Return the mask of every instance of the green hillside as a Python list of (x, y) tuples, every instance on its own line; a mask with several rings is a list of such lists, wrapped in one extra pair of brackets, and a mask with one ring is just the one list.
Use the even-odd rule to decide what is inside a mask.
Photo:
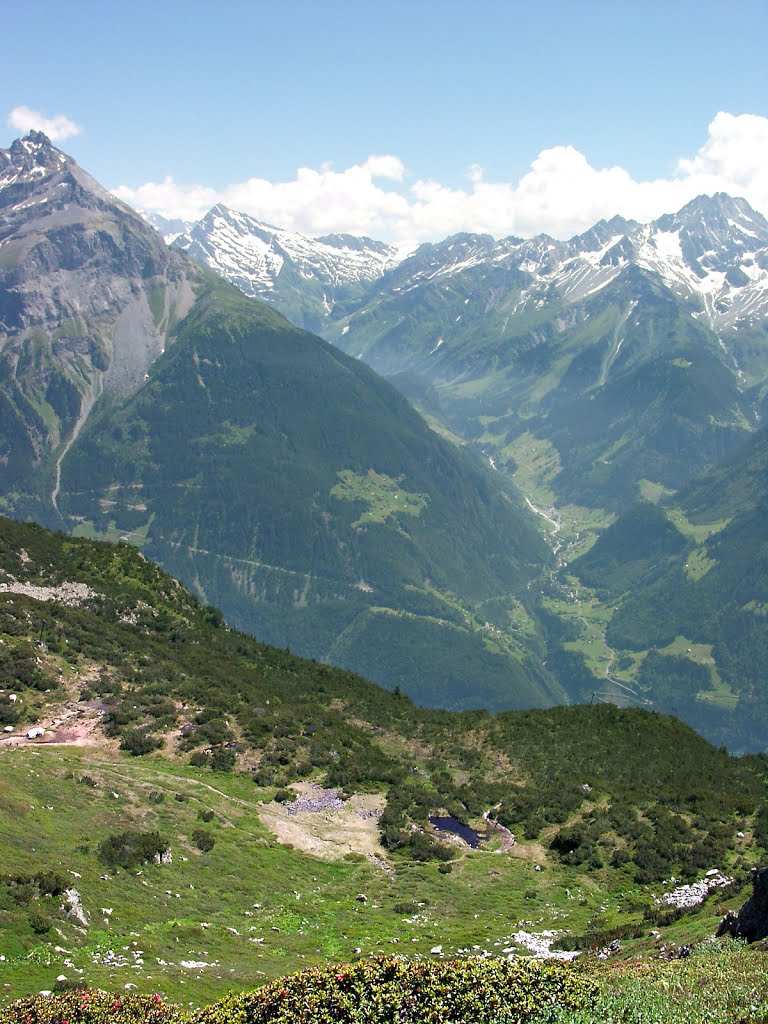
[[(185, 581), (205, 601), (222, 607), (231, 622), (279, 646), (356, 669), (418, 698), (458, 708), (548, 705), (565, 699), (565, 692), (546, 668), (544, 643), (528, 597), (531, 580), (550, 556), (518, 494), (473, 457), (438, 438), (395, 390), (365, 367), (204, 270), (177, 249), (172, 251), (139, 215), (113, 197), (39, 131), (0, 152), (9, 176), (0, 200), (0, 509), (17, 518), (137, 545)], [(422, 644), (426, 635), (437, 648), (435, 658)]]
[(602, 535), (590, 552), (569, 566), (612, 610), (605, 637), (619, 658), (626, 657), (639, 692), (653, 701), (654, 707), (681, 715), (713, 740), (727, 742), (737, 749), (763, 749), (768, 741), (763, 665), (768, 657), (768, 629), (766, 625), (768, 562), (767, 508), (768, 492), (768, 436), (763, 429), (738, 453), (676, 495), (666, 507), (640, 506), (622, 517)]
[[(398, 393), (367, 368), (211, 276), (191, 312), (181, 323), (143, 388), (125, 400), (104, 399), (63, 463), (60, 507), (81, 534), (128, 538), (226, 613), (230, 622), (272, 643), (359, 670), (422, 701), (454, 706), (520, 707), (563, 700), (563, 691), (542, 666), (543, 647), (523, 602), (529, 580), (548, 555), (528, 513), (488, 470), (432, 433)], [(442, 662), (452, 661), (451, 678), (443, 677)]]
[[(132, 548), (55, 535), (30, 525), (1, 520), (0, 525), (0, 645), (2, 669), (0, 772), (0, 946), (0, 976), (15, 994), (49, 987), (58, 974), (112, 989), (129, 983), (183, 1000), (208, 1001), (234, 986), (251, 985), (308, 964), (400, 950), (412, 952), (521, 949), (519, 933), (557, 929), (564, 943), (600, 944), (611, 928), (642, 935), (657, 922), (687, 934), (711, 930), (712, 905), (686, 920), (653, 903), (671, 878), (698, 879), (713, 866), (740, 877), (766, 854), (765, 759), (734, 759), (673, 719), (635, 709), (595, 706), (504, 713), (432, 711), (339, 669), (304, 660), (226, 628), (218, 611), (202, 605)], [(483, 841), (476, 852), (435, 832), (428, 818), (447, 813), (476, 827)], [(86, 918), (78, 922), (60, 908), (63, 888), (76, 887)], [(321, 800), (322, 812), (292, 813), (288, 805), (301, 793)], [(739, 901), (741, 883), (711, 899)], [(34, 724), (45, 731), (35, 739), (23, 738)], [(169, 847), (171, 859), (152, 860)]]

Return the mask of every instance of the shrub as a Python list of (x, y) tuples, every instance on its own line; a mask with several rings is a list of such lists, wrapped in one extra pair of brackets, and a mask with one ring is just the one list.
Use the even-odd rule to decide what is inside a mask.
[(215, 813), (212, 809), (202, 808), (198, 812), (198, 818), (207, 823), (213, 820), (215, 816)]
[(158, 737), (152, 735), (139, 728), (125, 730), (121, 736), (120, 749), (128, 751), (132, 756), (140, 756), (151, 752), (162, 746), (162, 740)]
[(415, 913), (417, 908), (415, 903), (411, 902), (406, 903), (399, 903), (394, 905), (392, 909), (395, 914), (402, 915), (411, 915)]
[(141, 832), (134, 830), (128, 830), (111, 836), (99, 845), (99, 859), (107, 866), (111, 868), (122, 867), (129, 869), (154, 860), (156, 856), (160, 856), (168, 850), (168, 842), (157, 832)]
[(349, 964), (314, 968), (271, 982), (251, 993), (228, 995), (219, 1002), (193, 1014), (192, 1024), (260, 1024), (265, 1020), (277, 1024), (329, 1024), (340, 1021), (350, 1024), (378, 1024), (405, 1019), (425, 1024), (437, 1024), (444, 1021), (460, 1021), (475, 1024), (524, 1024), (549, 1004), (576, 1008), (590, 1004), (597, 992), (596, 982), (560, 964), (516, 961), (468, 959), (442, 962), (401, 958), (375, 958)]
[(57, 993), (70, 992), (85, 992), (88, 988), (87, 983), (80, 979), (69, 979), (64, 977), (56, 980), (53, 987), (53, 991)]
[(39, 891), (35, 882), (31, 879), (24, 879), (20, 877), (12, 882), (10, 888), (10, 893), (15, 902), (21, 906), (26, 906), (39, 896)]
[(38, 907), (30, 907), (28, 916), (30, 925), (33, 931), (37, 934), (43, 934), (49, 932), (53, 925), (53, 919)]
[(159, 995), (148, 996), (123, 993), (114, 994), (97, 990), (85, 990), (77, 989), (46, 997), (34, 996), (25, 998), (0, 1008), (0, 1024), (19, 1024), (24, 1021), (33, 1024), (58, 1024), (63, 1021), (73, 1024), (178, 1024), (187, 1018), (178, 1008), (164, 1004)]
[(235, 765), (236, 757), (234, 751), (224, 748), (215, 748), (210, 758), (210, 766), (212, 770), (223, 772), (231, 772)]
[(213, 848), (215, 844), (215, 840), (211, 833), (203, 829), (197, 829), (193, 830), (191, 837), (196, 846), (203, 852), (210, 852)]
[(62, 875), (54, 871), (46, 871), (36, 874), (34, 878), (42, 895), (59, 896), (67, 889), (69, 883)]

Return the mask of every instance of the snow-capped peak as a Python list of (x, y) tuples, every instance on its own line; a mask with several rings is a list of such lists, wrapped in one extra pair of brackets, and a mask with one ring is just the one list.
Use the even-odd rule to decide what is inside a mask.
[(502, 268), (527, 275), (513, 311), (540, 306), (554, 294), (570, 305), (600, 292), (624, 270), (633, 265), (659, 276), (665, 284), (691, 304), (693, 315), (704, 316), (714, 329), (733, 327), (768, 315), (768, 222), (743, 199), (721, 194), (697, 197), (679, 211), (645, 225), (618, 217), (597, 223), (590, 230), (563, 243), (544, 235), (527, 240), (510, 238), (495, 242), (490, 236), (457, 235), (435, 245), (424, 245), (400, 265), (391, 289), (402, 294), (431, 282), (456, 276), (475, 266)]
[(309, 319), (313, 322), (328, 315), (338, 297), (339, 290), (359, 288), (376, 279), (401, 260), (402, 255), (396, 247), (367, 238), (341, 234), (313, 237), (280, 229), (219, 204), (209, 211), (204, 218), (175, 240), (174, 245), (185, 250), (192, 257), (222, 274), (248, 294), (268, 299), (288, 313), (299, 289), (308, 291), (301, 305), (306, 308), (314, 302), (317, 308)]
[(514, 310), (540, 306), (555, 294), (567, 304), (578, 303), (600, 292), (631, 265), (655, 275), (691, 305), (693, 315), (705, 317), (714, 329), (734, 327), (768, 315), (768, 222), (743, 199), (721, 194), (698, 197), (678, 211), (645, 225), (618, 217), (596, 223), (590, 230), (564, 242), (542, 235), (528, 240), (512, 237), (496, 240), (490, 235), (463, 233), (408, 251), (367, 238), (336, 234), (315, 238), (274, 227), (219, 204), (173, 243), (220, 273), (248, 294), (263, 297), (294, 318), (315, 330), (330, 317), (348, 314), (372, 283), (388, 273), (386, 288), (401, 294), (459, 277), (466, 273), (511, 273), (520, 284)]
[(0, 190), (11, 185), (23, 185), (36, 184), (65, 167), (69, 159), (61, 152), (56, 149), (44, 133), (32, 130), (27, 136), (15, 140), (8, 150), (0, 150)]

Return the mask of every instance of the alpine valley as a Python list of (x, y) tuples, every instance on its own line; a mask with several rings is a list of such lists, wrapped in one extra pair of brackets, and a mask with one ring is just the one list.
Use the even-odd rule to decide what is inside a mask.
[[(383, 1021), (573, 1024), (596, 1020), (761, 1024), (768, 1016), (765, 950), (710, 940), (725, 910), (730, 934), (743, 935), (735, 912), (758, 887), (768, 852), (766, 661), (766, 319), (768, 224), (739, 199), (701, 199), (648, 227), (615, 221), (569, 242), (459, 237), (403, 255), (366, 238), (299, 238), (219, 207), (172, 245), (36, 131), (0, 155), (0, 565), (0, 1022), (50, 1024)], [(577, 965), (526, 963), (528, 956), (582, 960)]]
[[(768, 399), (768, 223), (742, 200), (719, 194), (645, 225), (614, 218), (569, 241), (460, 235), (404, 253), (367, 238), (298, 236), (218, 205), (196, 225), (177, 225), (171, 247), (136, 213), (115, 199), (37, 132), (0, 156), (0, 291), (3, 451), (0, 488), (5, 513), (87, 536), (132, 542), (224, 613), (230, 623), (269, 642), (355, 671), (435, 707), (499, 709), (597, 700), (673, 711), (715, 741), (737, 750), (762, 750), (768, 740), (760, 664), (765, 642), (761, 500), (758, 434)], [(661, 589), (673, 612), (658, 629), (652, 612)]]
[[(615, 218), (565, 242), (542, 236), (528, 240), (463, 234), (420, 248), (371, 280), (362, 299), (336, 303), (330, 287), (317, 296), (312, 314), (324, 336), (387, 376), (414, 402), (435, 428), (480, 452), (498, 474), (519, 486), (555, 551), (557, 567), (546, 567), (537, 587), (548, 644), (548, 665), (573, 699), (639, 703), (676, 712), (715, 741), (758, 750), (768, 741), (761, 669), (766, 632), (759, 555), (764, 543), (764, 460), (758, 470), (752, 437), (765, 418), (768, 389), (768, 222), (742, 199), (700, 196), (678, 212), (644, 225)], [(219, 209), (187, 233), (206, 248), (205, 261), (237, 283), (249, 266), (249, 247), (233, 248), (232, 215)], [(666, 577), (668, 550), (639, 552), (637, 526), (653, 518), (681, 558), (679, 579)], [(716, 465), (751, 466), (724, 512)], [(752, 523), (750, 546), (725, 546), (724, 527), (744, 516)], [(281, 267), (260, 292), (266, 300), (286, 309), (298, 300), (283, 294)], [(653, 608), (660, 587), (678, 611), (659, 628)], [(595, 561), (610, 543), (611, 592), (594, 571)], [(591, 561), (584, 553), (618, 516), (627, 516), (608, 534)], [(700, 497), (692, 519), (685, 513), (685, 487)], [(642, 604), (647, 628), (626, 629)], [(720, 561), (738, 553), (739, 563), (727, 571)], [(284, 251), (305, 252), (282, 236)]]
[(166, 244), (137, 214), (113, 199), (42, 135), (33, 133), (1, 155), (0, 199), (2, 360), (0, 489), (7, 512), (77, 533), (132, 541), (223, 611), (230, 622), (270, 642), (355, 669), (428, 702), (451, 706), (520, 707), (563, 702), (567, 693), (544, 666), (545, 647), (528, 588), (549, 554), (522, 499), (479, 460), (434, 433), (397, 390), (360, 362), (296, 326)]

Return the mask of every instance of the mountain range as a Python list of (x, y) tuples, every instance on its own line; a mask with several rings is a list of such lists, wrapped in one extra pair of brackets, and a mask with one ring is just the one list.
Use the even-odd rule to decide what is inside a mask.
[(291, 323), (173, 249), (135, 213), (113, 199), (42, 135), (35, 132), (3, 153), (0, 210), (1, 419), (5, 449), (0, 485), (5, 511), (52, 525), (137, 543), (241, 627), (306, 655), (346, 665), (424, 700), (450, 705), (522, 706), (562, 701), (566, 693), (544, 666), (544, 648), (527, 590), (548, 552), (520, 498), (475, 458), (436, 435), (395, 389), (362, 364)]
[[(600, 1019), (765, 1015), (763, 954), (693, 943), (744, 901), (746, 880), (768, 852), (767, 756), (768, 740), (768, 456), (765, 280), (768, 224), (742, 201), (717, 195), (644, 227), (615, 219), (570, 242), (458, 236), (406, 256), (370, 239), (298, 237), (219, 207), (172, 245), (36, 131), (0, 153), (0, 510), (0, 608), (0, 956), (5, 999), (40, 991), (39, 999), (0, 1008), (1, 1019), (187, 1019), (166, 1000), (189, 1007), (224, 996), (195, 1020), (261, 1013), (391, 1015), (402, 1010), (405, 978), (433, 1018), (498, 1013), (500, 968), (518, 978), (519, 955), (632, 957), (639, 967), (601, 972), (597, 995), (588, 965), (567, 973), (539, 963), (520, 969), (556, 988), (558, 1007), (526, 985), (505, 994), (511, 1015)], [(300, 969), (304, 974), (243, 997), (224, 994)], [(565, 981), (596, 1007), (568, 1013)]]
[[(764, 414), (767, 370), (765, 324), (768, 313), (768, 223), (743, 200), (721, 194), (695, 199), (678, 212), (645, 225), (614, 218), (565, 243), (543, 236), (528, 240), (464, 234), (422, 247), (374, 279), (356, 305), (314, 305), (322, 335), (391, 378), (430, 415), (489, 454), (497, 468), (515, 472), (535, 447), (548, 453), (547, 483), (553, 504), (620, 509), (648, 493), (649, 487), (676, 488), (742, 442)], [(207, 260), (237, 283), (249, 264), (249, 251), (228, 246), (216, 257), (217, 233), (206, 232)]]
[(36, 132), (0, 154), (0, 508), (73, 533), (133, 542), (222, 611), (230, 623), (279, 646), (356, 671), (434, 706), (500, 708), (602, 700), (673, 711), (716, 742), (757, 750), (768, 743), (761, 672), (766, 638), (762, 562), (766, 470), (762, 430), (768, 390), (768, 223), (741, 199), (704, 196), (646, 226), (614, 218), (569, 241), (459, 235), (404, 255), (386, 244), (341, 235), (310, 240), (218, 206), (166, 246), (159, 234)]

